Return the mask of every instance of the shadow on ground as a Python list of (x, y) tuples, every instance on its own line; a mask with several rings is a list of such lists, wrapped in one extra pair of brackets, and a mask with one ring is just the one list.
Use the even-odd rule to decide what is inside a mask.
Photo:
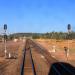
[(62, 62), (56, 62), (55, 64), (54, 62), (50, 68), (49, 73), (48, 75), (75, 75), (75, 66), (74, 68), (71, 64)]

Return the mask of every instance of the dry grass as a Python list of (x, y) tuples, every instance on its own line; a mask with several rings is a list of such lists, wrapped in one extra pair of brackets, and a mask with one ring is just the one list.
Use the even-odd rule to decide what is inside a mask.
[[(75, 40), (69, 40), (69, 51), (68, 62), (67, 60), (66, 55), (64, 49), (65, 46), (68, 47), (68, 40), (60, 40), (46, 39), (36, 39), (38, 40), (34, 40), (36, 41), (48, 50), (52, 56), (60, 61), (63, 61), (71, 63), (71, 64), (75, 66)], [(56, 52), (55, 53), (51, 52), (53, 48), (54, 45), (55, 47)]]
[(22, 42), (16, 42), (10, 41), (8, 42), (7, 43), (7, 56), (8, 58), (8, 54), (11, 53), (12, 56), (16, 55), (17, 57), (17, 59), (5, 59), (4, 50), (4, 43), (2, 43), (4, 42), (0, 43), (0, 74), (3, 75), (19, 75), (20, 74), (20, 70), (21, 66), (20, 67), (22, 56), (22, 51), (24, 47), (24, 43)]

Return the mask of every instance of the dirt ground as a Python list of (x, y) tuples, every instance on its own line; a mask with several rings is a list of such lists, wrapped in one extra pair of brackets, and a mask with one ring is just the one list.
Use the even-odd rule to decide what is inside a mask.
[[(61, 40), (47, 39), (36, 39), (38, 40), (34, 40), (43, 46), (45, 48), (46, 48), (51, 55), (53, 57), (62, 62), (67, 62), (73, 65), (74, 67), (75, 65), (75, 40)], [(68, 58), (66, 55), (66, 51), (65, 53), (64, 47), (68, 47), (69, 49), (68, 54)], [(54, 52), (54, 50), (55, 50), (55, 51)]]
[[(20, 75), (20, 71), (21, 67), (20, 65), (22, 62), (23, 51), (25, 44), (25, 42), (21, 41), (16, 42), (10, 41), (8, 41), (7, 44), (7, 52), (6, 56), (8, 57), (10, 52), (11, 56), (15, 56), (18, 58), (14, 59), (7, 59), (5, 58), (4, 47), (4, 43), (2, 43), (4, 42), (0, 43), (0, 75)], [(75, 65), (75, 40), (68, 40), (70, 41), (66, 40), (60, 40), (46, 39), (36, 39), (38, 40), (33, 40), (35, 41), (45, 48), (47, 49), (45, 50), (49, 50), (48, 51), (51, 55), (52, 57), (62, 62), (67, 62), (73, 65), (74, 67)], [(35, 63), (39, 62), (39, 66), (40, 64), (42, 68), (44, 65), (42, 65), (46, 63), (44, 63), (44, 59), (42, 58), (45, 58), (37, 53), (33, 52), (33, 56), (35, 60), (36, 58), (40, 60), (35, 61)], [(64, 47), (69, 47), (69, 55), (67, 59), (66, 54), (64, 50)], [(46, 69), (47, 65), (45, 65), (45, 70), (48, 70)], [(39, 56), (37, 57), (34, 56)], [(43, 70), (44, 72), (44, 69), (42, 69)], [(42, 73), (42, 71), (40, 72), (41, 73)], [(55, 49), (55, 53), (54, 51)], [(44, 74), (42, 74), (40, 74), (42, 75)], [(40, 69), (41, 71), (41, 68)]]
[[(7, 52), (5, 57), (5, 53), (4, 50), (5, 52), (4, 46), (4, 42), (0, 42), (0, 75), (20, 75), (20, 71), (21, 67), (20, 65), (22, 62), (21, 63), (22, 59), (22, 55), (23, 49), (25, 44), (21, 41), (16, 42), (10, 41), (9, 40), (6, 44), (6, 48)], [(9, 60), (8, 56), (9, 58), (9, 53), (10, 53), (11, 57)], [(15, 55), (15, 59), (14, 57)]]

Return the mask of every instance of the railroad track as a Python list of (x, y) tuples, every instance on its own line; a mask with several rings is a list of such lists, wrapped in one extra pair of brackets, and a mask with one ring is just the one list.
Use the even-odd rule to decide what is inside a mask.
[[(4, 57), (0, 57), (0, 75), (20, 75), (20, 73), (18, 74), (18, 71), (20, 71), (18, 69), (20, 69), (18, 68), (18, 55), (17, 55), (17, 59), (13, 59), (13, 58), (8, 58), (8, 54), (7, 54), (7, 58), (4, 58)], [(13, 45), (10, 45), (10, 46), (8, 45), (9, 43), (7, 43), (7, 50), (9, 52), (10, 51), (10, 52), (14, 52), (13, 54), (15, 55), (16, 54), (17, 54), (18, 52), (17, 52), (20, 45), (17, 45), (16, 47), (15, 45), (13, 46)], [(3, 47), (1, 48), (3, 50), (3, 54), (4, 54), (4, 48)], [(4, 46), (3, 44), (2, 46)], [(15, 47), (14, 46), (15, 46)], [(15, 52), (14, 52), (15, 51)], [(1, 54), (1, 53), (0, 53)], [(15, 53), (15, 54), (14, 53)]]
[(69, 64), (67, 63), (60, 62), (54, 58), (52, 57), (51, 56), (49, 52), (46, 51), (48, 50), (46, 50), (40, 46), (35, 42), (29, 39), (27, 39), (25, 48), (24, 52), (23, 56), (24, 54), (23, 59), (21, 71), (21, 75), (47, 75), (45, 74), (41, 74), (37, 73), (37, 68), (38, 70), (37, 66), (39, 63), (39, 62), (36, 64), (33, 62), (37, 60), (36, 57), (37, 56), (34, 56), (32, 49), (32, 48), (36, 49), (34, 50), (41, 55), (43, 55), (45, 60), (46, 60), (47, 63), (46, 64), (48, 63), (48, 67), (50, 67), (50, 69), (48, 75), (75, 75), (75, 68)]
[[(10, 60), (4, 61), (4, 62), (0, 63), (0, 75), (5, 75), (6, 72), (8, 73), (8, 70), (6, 68), (8, 68), (10, 66), (14, 65), (16, 63), (12, 60), (10, 59)], [(7, 73), (6, 75), (8, 75)], [(14, 59), (15, 60), (15, 59)], [(11, 60), (11, 61), (10, 61)]]
[(23, 55), (23, 60), (21, 70), (21, 75), (36, 75), (35, 67), (34, 66), (34, 62), (32, 57), (31, 48), (30, 48), (28, 40), (26, 40), (26, 44), (25, 49), (23, 54), (24, 56)]

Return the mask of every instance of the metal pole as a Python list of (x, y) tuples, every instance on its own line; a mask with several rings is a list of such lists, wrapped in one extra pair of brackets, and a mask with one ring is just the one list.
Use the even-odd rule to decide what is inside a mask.
[(7, 52), (6, 48), (6, 38), (4, 43), (5, 45), (5, 59), (6, 57)]
[(67, 27), (68, 31), (68, 46), (67, 55), (67, 59), (68, 61), (69, 53), (69, 35), (71, 31), (71, 25), (69, 23)]
[(4, 32), (5, 30), (4, 35), (4, 40), (5, 52), (4, 50), (5, 54), (5, 59), (7, 57), (7, 53), (6, 46), (6, 39), (7, 37), (6, 32), (7, 28), (7, 24), (4, 24)]
[(5, 49), (4, 53), (5, 51), (5, 59), (7, 55), (6, 56), (7, 52), (6, 47), (6, 31), (5, 29), (4, 41)]

